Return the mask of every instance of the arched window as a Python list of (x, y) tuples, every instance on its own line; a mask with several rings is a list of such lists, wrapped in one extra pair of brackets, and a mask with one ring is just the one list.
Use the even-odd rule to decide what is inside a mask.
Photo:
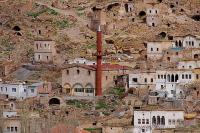
[(167, 77), (167, 81), (170, 82), (170, 75), (168, 73)]
[(179, 39), (179, 47), (182, 47), (182, 43)]
[(178, 42), (176, 40), (175, 45), (177, 48), (178, 46)]
[(174, 79), (174, 75), (172, 73), (171, 78), (171, 82), (172, 82), (176, 81)]
[(152, 119), (152, 124), (155, 125), (156, 125), (156, 117), (154, 115)]
[(160, 116), (157, 116), (157, 125), (160, 125), (161, 120), (160, 122)]
[(162, 116), (161, 121), (161, 125), (165, 125), (165, 118), (166, 117)]
[(178, 74), (176, 74), (175, 77), (175, 82), (179, 81), (178, 80)]

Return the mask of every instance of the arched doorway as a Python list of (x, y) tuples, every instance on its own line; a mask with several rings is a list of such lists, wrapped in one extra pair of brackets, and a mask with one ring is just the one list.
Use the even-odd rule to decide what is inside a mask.
[(60, 99), (56, 98), (51, 98), (49, 101), (49, 105), (51, 106), (52, 105), (60, 105)]
[(63, 93), (67, 94), (71, 94), (72, 93), (71, 90), (71, 85), (69, 83), (65, 83), (67, 84), (64, 84), (63, 89)]

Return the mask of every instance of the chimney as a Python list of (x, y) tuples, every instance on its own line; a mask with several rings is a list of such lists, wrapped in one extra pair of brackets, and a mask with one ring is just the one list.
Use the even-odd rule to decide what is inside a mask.
[(102, 33), (100, 25), (97, 30), (97, 56), (96, 54), (97, 58), (97, 62), (96, 77), (96, 96), (101, 96), (102, 94)]

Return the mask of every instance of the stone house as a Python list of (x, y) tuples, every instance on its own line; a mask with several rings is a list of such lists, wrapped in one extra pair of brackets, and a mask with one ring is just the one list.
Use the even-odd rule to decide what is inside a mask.
[(141, 71), (130, 73), (128, 79), (129, 80), (128, 87), (131, 88), (138, 88), (140, 89), (148, 87), (148, 88), (153, 90), (155, 87), (156, 72), (153, 70), (149, 70), (151, 71)]
[(38, 63), (52, 63), (54, 62), (54, 58), (56, 53), (55, 46), (55, 41), (49, 40), (35, 40), (34, 43), (34, 61)]
[[(91, 66), (86, 65), (76, 64), (71, 64), (73, 65), (64, 66), (62, 70), (62, 82), (63, 92), (70, 95), (81, 96), (95, 96), (95, 90), (96, 86), (95, 82), (96, 70), (96, 66), (94, 65), (89, 65)], [(114, 86), (115, 84), (115, 80), (119, 74), (120, 75), (125, 74), (129, 72), (129, 68), (124, 66), (107, 64), (103, 64), (102, 67), (102, 87), (103, 91), (104, 91), (109, 88)]]
[(153, 27), (158, 26), (160, 22), (159, 15), (159, 8), (158, 8), (154, 6), (147, 8), (146, 11), (146, 22), (148, 26)]
[(172, 47), (174, 42), (170, 41), (153, 41), (151, 42), (147, 42), (147, 59), (150, 60), (148, 59), (153, 60), (157, 60), (162, 58), (164, 54), (164, 51)]
[(186, 55), (185, 57), (184, 50), (183, 48), (175, 47), (177, 48), (173, 47), (171, 48), (170, 48), (164, 51), (164, 54), (162, 60), (165, 62), (169, 62), (167, 63), (172, 62), (173, 63), (179, 61), (181, 59), (189, 57), (188, 55), (190, 54)]
[(21, 133), (21, 125), (20, 118), (16, 117), (10, 117), (12, 118), (8, 118), (4, 120), (3, 127), (3, 133)]
[(178, 127), (182, 127), (183, 126), (184, 118), (184, 111), (180, 110), (141, 110), (139, 111), (134, 111), (134, 133), (153, 133), (153, 130), (156, 129), (173, 129)]

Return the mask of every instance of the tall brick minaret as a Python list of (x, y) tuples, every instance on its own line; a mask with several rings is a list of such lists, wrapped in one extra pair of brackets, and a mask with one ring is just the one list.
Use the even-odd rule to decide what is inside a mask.
[(101, 96), (102, 94), (102, 33), (101, 28), (99, 25), (97, 32), (97, 56), (96, 54), (97, 58), (97, 62), (96, 77), (96, 96)]

